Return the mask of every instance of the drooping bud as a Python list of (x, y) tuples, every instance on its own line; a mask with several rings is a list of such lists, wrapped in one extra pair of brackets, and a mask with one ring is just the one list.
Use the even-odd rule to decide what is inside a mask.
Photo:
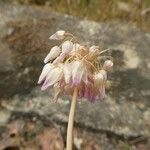
[(72, 69), (70, 64), (69, 63), (65, 63), (63, 67), (64, 77), (66, 83), (69, 83), (71, 79), (71, 69)]
[(103, 65), (103, 69), (107, 71), (109, 71), (113, 66), (113, 62), (110, 60), (106, 60)]
[(62, 52), (63, 54), (67, 54), (72, 51), (73, 47), (73, 43), (70, 41), (65, 41), (62, 45)]
[(60, 47), (56, 46), (54, 46), (50, 51), (44, 60), (44, 63), (50, 62), (49, 61), (54, 59), (60, 55), (61, 51)]
[(54, 67), (54, 65), (49, 63), (44, 66), (41, 74), (38, 81), (38, 84), (41, 84), (45, 79), (47, 75)]
[(72, 65), (72, 84), (75, 85), (79, 84), (81, 81), (83, 77), (86, 72), (85, 67), (83, 64), (83, 62), (79, 61), (74, 61)]
[(63, 40), (65, 38), (65, 34), (66, 32), (62, 30), (57, 31), (56, 33), (49, 37), (50, 40)]
[(62, 69), (58, 67), (54, 68), (47, 74), (46, 79), (44, 82), (44, 83), (41, 88), (41, 90), (46, 90), (48, 87), (53, 85), (59, 81), (62, 77), (63, 76)]
[(97, 57), (99, 56), (99, 47), (94, 45), (90, 47), (89, 50), (89, 61), (91, 61)]

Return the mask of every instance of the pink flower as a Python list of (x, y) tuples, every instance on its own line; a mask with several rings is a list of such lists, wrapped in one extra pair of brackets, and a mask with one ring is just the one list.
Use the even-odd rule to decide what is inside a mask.
[[(55, 90), (54, 99), (57, 100), (59, 93), (62, 92), (68, 93), (72, 95), (75, 88), (77, 87), (78, 89), (78, 96), (81, 98), (85, 98), (90, 101), (92, 102), (103, 99), (105, 96), (105, 87), (107, 79), (107, 72), (112, 68), (113, 64), (114, 63), (110, 60), (106, 60), (103, 65), (104, 66), (100, 65), (99, 57), (100, 59), (101, 55), (101, 52), (99, 51), (99, 47), (94, 45), (89, 48), (85, 46), (78, 43), (74, 43), (72, 39), (73, 35), (70, 40), (67, 40), (62, 43), (61, 46), (54, 46), (46, 57), (44, 61), (46, 63), (50, 61), (52, 62), (47, 64), (43, 67), (43, 69), (41, 75), (40, 75), (38, 83), (43, 83), (42, 88), (40, 89), (45, 90), (49, 87), (53, 87)], [(52, 35), (50, 39), (62, 39), (72, 34), (67, 33), (64, 31), (58, 31), (53, 35)], [(102, 51), (103, 52), (106, 50)]]
[(62, 30), (57, 31), (56, 33), (49, 37), (49, 39), (54, 40), (63, 40), (65, 38), (65, 34), (66, 32)]

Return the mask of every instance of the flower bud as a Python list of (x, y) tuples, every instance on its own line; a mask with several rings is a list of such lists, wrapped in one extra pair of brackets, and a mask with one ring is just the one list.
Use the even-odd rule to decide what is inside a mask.
[(72, 84), (75, 85), (79, 84), (83, 78), (83, 77), (86, 72), (85, 67), (81, 61), (74, 61), (72, 65)]
[(91, 61), (97, 57), (99, 56), (99, 47), (94, 45), (90, 47), (89, 50), (89, 57), (88, 55), (89, 59), (88, 57), (89, 61)]
[(65, 38), (65, 34), (66, 32), (62, 30), (57, 31), (56, 33), (49, 37), (49, 39), (54, 40), (63, 40)]
[(109, 71), (113, 66), (113, 62), (110, 60), (106, 60), (103, 65), (103, 69), (107, 71)]
[(62, 52), (63, 54), (67, 54), (72, 51), (73, 47), (73, 43), (70, 41), (65, 41), (62, 45)]
[(49, 61), (54, 59), (59, 56), (61, 51), (60, 47), (56, 46), (54, 46), (50, 51), (49, 53), (44, 60), (44, 63), (50, 62)]
[(41, 74), (38, 81), (38, 84), (41, 84), (45, 79), (47, 75), (51, 70), (51, 69), (55, 68), (53, 67), (55, 66), (49, 63), (44, 66)]
[(62, 77), (63, 76), (62, 69), (58, 67), (54, 68), (47, 74), (46, 79), (44, 82), (44, 83), (41, 88), (41, 90), (46, 90), (48, 87), (53, 85), (59, 81)]
[(64, 77), (66, 83), (69, 83), (71, 79), (71, 65), (69, 63), (65, 63), (63, 67)]

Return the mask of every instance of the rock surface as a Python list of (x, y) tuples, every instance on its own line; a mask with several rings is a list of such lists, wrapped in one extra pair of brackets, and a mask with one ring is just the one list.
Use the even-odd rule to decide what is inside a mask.
[[(99, 23), (83, 20), (79, 20), (70, 16), (63, 16), (57, 13), (53, 13), (49, 10), (37, 7), (33, 7), (14, 5), (0, 5), (0, 64), (0, 87), (1, 103), (2, 107), (18, 116), (35, 114), (42, 120), (50, 121), (58, 123), (58, 124), (67, 123), (69, 108), (70, 104), (68, 100), (69, 98), (64, 97), (59, 100), (58, 104), (51, 103), (51, 95), (48, 93), (40, 91), (36, 84), (39, 75), (43, 65), (43, 58), (49, 50), (52, 45), (56, 44), (48, 40), (48, 37), (58, 29), (63, 29), (75, 34), (84, 42), (89, 41), (85, 44), (92, 44), (99, 45), (104, 48), (108, 48), (112, 49), (111, 53), (114, 58), (114, 69), (109, 77), (113, 81), (111, 88), (107, 90), (108, 96), (104, 102), (98, 102), (94, 104), (82, 101), (78, 103), (77, 114), (75, 120), (77, 126), (81, 127), (100, 134), (105, 133), (113, 137), (134, 138), (141, 136), (146, 138), (149, 134), (150, 124), (150, 104), (149, 100), (150, 96), (150, 60), (149, 62), (150, 55), (149, 51), (150, 45), (150, 33), (144, 33), (135, 27), (132, 27), (123, 23), (116, 22), (106, 23)], [(9, 101), (4, 98), (12, 99)], [(1, 122), (8, 122), (2, 120)]]

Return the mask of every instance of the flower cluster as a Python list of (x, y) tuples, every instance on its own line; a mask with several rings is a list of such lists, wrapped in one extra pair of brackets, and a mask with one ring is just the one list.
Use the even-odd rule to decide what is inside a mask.
[(64, 40), (61, 45), (62, 46), (54, 46), (50, 51), (44, 60), (45, 65), (39, 78), (38, 84), (44, 83), (40, 89), (45, 90), (49, 87), (53, 87), (55, 90), (55, 94), (54, 99), (56, 100), (61, 92), (65, 92), (72, 95), (75, 88), (79, 89), (78, 90), (78, 97), (82, 98), (86, 98), (88, 100), (92, 102), (96, 100), (100, 100), (104, 98), (105, 94), (105, 86), (107, 79), (107, 71), (108, 71), (112, 68), (113, 64), (113, 62), (109, 59), (105, 60), (102, 66), (100, 62), (101, 54), (106, 51), (100, 51), (99, 47), (94, 45), (90, 47), (87, 47), (76, 42), (72, 42), (74, 41), (74, 36), (71, 34), (61, 30), (54, 34), (48, 39), (55, 40)]

